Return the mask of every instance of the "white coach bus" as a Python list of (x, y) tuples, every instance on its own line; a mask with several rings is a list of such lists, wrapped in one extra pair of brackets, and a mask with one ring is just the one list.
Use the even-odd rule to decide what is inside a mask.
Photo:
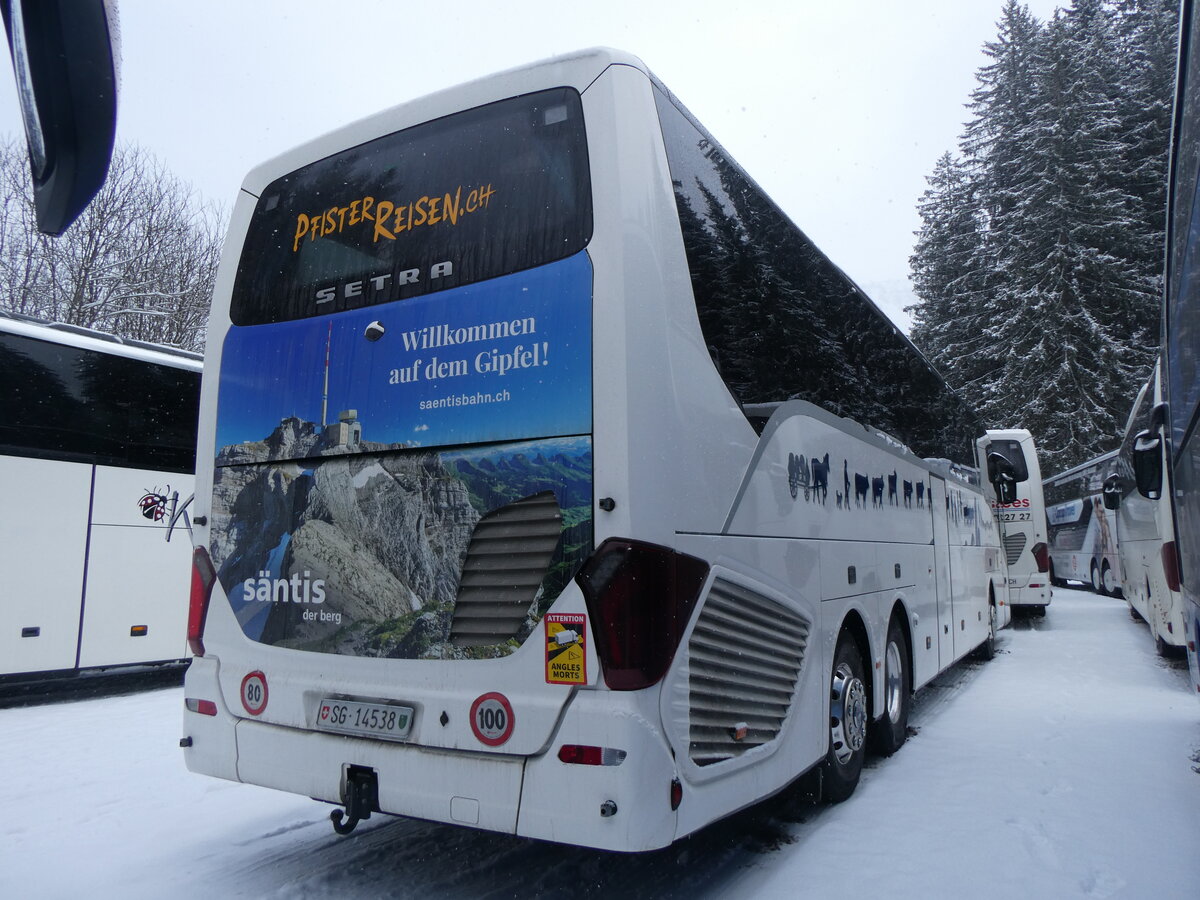
[(191, 496), (201, 364), (198, 355), (131, 341), (84, 329), (44, 323), (21, 316), (0, 313), (0, 492), (5, 508), (0, 518), (0, 569), (5, 575), (0, 603), (0, 685), (145, 664), (183, 663), (187, 655), (188, 572), (191, 549), (187, 535), (167, 543), (167, 527), (180, 502)]
[(1046, 479), (1043, 485), (1050, 552), (1050, 578), (1055, 586), (1064, 586), (1068, 580), (1081, 582), (1095, 592), (1106, 595), (1120, 595), (1120, 562), (1118, 554), (1117, 519), (1104, 505), (1104, 487), (1106, 479), (1115, 471), (1118, 451), (1114, 450)]
[[(1047, 528), (1041, 473), (1034, 440), (1030, 432), (1024, 429), (989, 430), (984, 438), (978, 441), (981, 469), (986, 470), (988, 457), (997, 453), (1010, 464), (1015, 495), (1006, 503), (1000, 502), (992, 485), (985, 479), (984, 488), (999, 524), (1008, 570), (1009, 602), (1012, 608), (1028, 609), (1033, 613), (1043, 615), (1051, 601)], [(1001, 627), (1008, 622), (1008, 616), (1001, 610)]]
[(340, 832), (376, 810), (616, 851), (655, 849), (773, 793), (816, 766), (828, 798), (847, 798), (858, 781), (869, 737), (886, 754), (904, 743), (910, 692), (989, 639), (1007, 590), (1003, 552), (972, 454), (983, 429), (904, 336), (779, 210), (635, 57), (600, 49), (515, 70), (403, 105), (318, 139), (254, 170), (242, 185), (214, 294), (201, 416), (190, 638), (196, 655), (186, 677), (183, 747), (189, 769), (345, 805), (331, 815)]
[[(1187, 621), (1181, 587), (1173, 518), (1169, 500), (1156, 491), (1148, 497), (1139, 491), (1134, 466), (1134, 453), (1140, 436), (1150, 428), (1155, 411), (1162, 403), (1161, 369), (1158, 364), (1136, 398), (1114, 466), (1104, 485), (1105, 506), (1114, 512), (1117, 523), (1122, 592), (1134, 618), (1146, 620), (1160, 656), (1172, 649), (1182, 652), (1186, 642)], [(1159, 441), (1158, 451), (1164, 453), (1164, 445)], [(1163, 467), (1165, 460), (1160, 460), (1159, 469)]]

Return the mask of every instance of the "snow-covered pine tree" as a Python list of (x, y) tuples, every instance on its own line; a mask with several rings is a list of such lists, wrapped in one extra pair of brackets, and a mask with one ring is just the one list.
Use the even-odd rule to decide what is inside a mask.
[[(967, 126), (961, 146), (966, 185), (955, 185), (956, 196), (970, 198), (979, 228), (976, 257), (969, 267), (949, 256), (944, 238), (968, 214), (940, 201), (951, 170), (942, 158), (920, 207), (924, 223), (912, 262), (917, 293), (931, 308), (916, 312), (915, 338), (991, 424), (1028, 426), (1040, 443), (1045, 470), (1059, 470), (1111, 448), (1118, 440), (1128, 409), (1154, 352), (1162, 251), (1163, 189), (1169, 122), (1168, 34), (1173, 14), (1162, 0), (1077, 0), (1043, 26), (1013, 0), (1007, 0), (999, 25), (999, 39), (984, 49), (992, 61), (980, 71), (971, 106), (976, 118)], [(959, 295), (936, 297), (936, 274), (954, 266), (965, 272), (982, 305)], [(986, 347), (974, 360), (963, 335), (974, 329)], [(963, 328), (953, 324), (956, 298), (958, 313), (975, 318)]]

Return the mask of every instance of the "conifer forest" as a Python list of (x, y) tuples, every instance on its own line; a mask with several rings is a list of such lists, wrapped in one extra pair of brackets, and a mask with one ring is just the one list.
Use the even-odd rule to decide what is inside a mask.
[(915, 295), (913, 340), (991, 427), (1027, 427), (1038, 441), (1044, 473), (1058, 472), (1118, 446), (1135, 395), (1148, 376), (1158, 348), (1166, 206), (1166, 186), (1178, 28), (1176, 0), (1074, 0), (1043, 23), (1015, 0), (1006, 0), (967, 105), (969, 117), (956, 147), (937, 159), (918, 207), (922, 222), (910, 262)]

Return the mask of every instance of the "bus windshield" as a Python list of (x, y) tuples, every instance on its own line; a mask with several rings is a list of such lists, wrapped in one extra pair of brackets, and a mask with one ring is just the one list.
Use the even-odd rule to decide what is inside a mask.
[(259, 198), (244, 246), (231, 303), (231, 321), (239, 326), (299, 319), (403, 299), (508, 274), (569, 256), (581, 250), (591, 235), (591, 195), (580, 96), (574, 90), (563, 88), (529, 94), (454, 114), (355, 146), (309, 165), (272, 182)]

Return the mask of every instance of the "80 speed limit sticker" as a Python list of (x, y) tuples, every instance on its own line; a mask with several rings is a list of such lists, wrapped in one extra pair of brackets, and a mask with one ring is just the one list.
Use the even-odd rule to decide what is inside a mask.
[(242, 681), (240, 694), (242, 703), (247, 712), (257, 717), (265, 710), (268, 699), (268, 690), (265, 675), (260, 671), (255, 671), (246, 675)]
[(498, 746), (504, 744), (511, 736), (514, 725), (514, 714), (510, 703), (504, 695), (496, 692), (490, 692), (479, 697), (473, 702), (470, 713), (470, 719), (472, 730), (479, 741), (488, 746)]

